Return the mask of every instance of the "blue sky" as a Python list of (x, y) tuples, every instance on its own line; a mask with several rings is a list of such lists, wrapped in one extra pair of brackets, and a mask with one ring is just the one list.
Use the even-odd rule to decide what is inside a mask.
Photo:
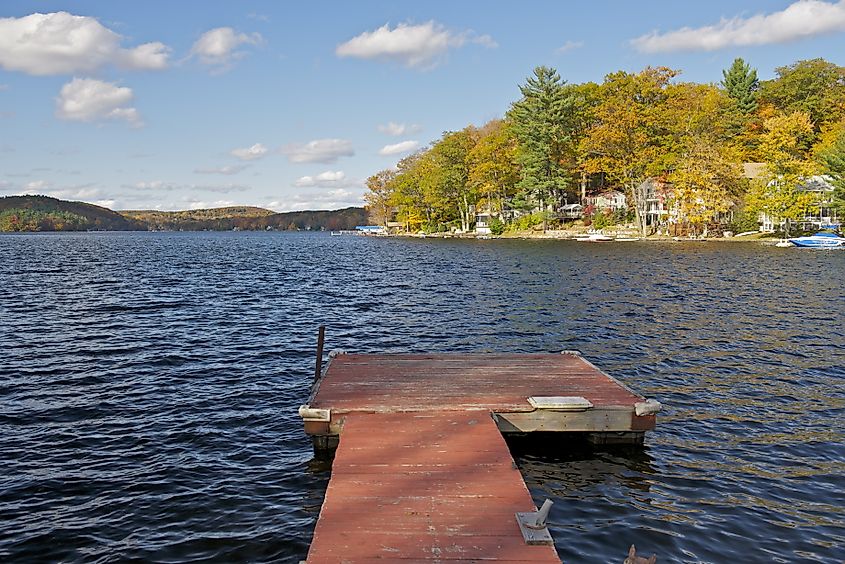
[(845, 65), (845, 1), (821, 0), (679, 2), (675, 1), (511, 2), (251, 2), (173, 1), (115, 2), (4, 2), (0, 5), (0, 195), (35, 193), (100, 204), (116, 209), (184, 209), (230, 205), (256, 205), (280, 211), (336, 208), (361, 204), (365, 178), (449, 131), (501, 116), (518, 96), (518, 87), (537, 65), (554, 66), (567, 82), (601, 81), (606, 73), (661, 65), (683, 70), (680, 80), (716, 83), (735, 57), (744, 57), (764, 79), (774, 77), (774, 68), (818, 56)]

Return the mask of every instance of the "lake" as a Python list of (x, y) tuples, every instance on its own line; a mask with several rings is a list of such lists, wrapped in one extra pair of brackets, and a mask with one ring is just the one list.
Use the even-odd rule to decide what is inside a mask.
[(642, 555), (658, 554), (658, 562), (843, 562), (845, 548), (845, 252), (781, 249), (754, 243), (587, 243), (547, 241), (370, 238), (312, 233), (75, 233), (0, 235), (0, 561), (296, 561), (304, 559), (330, 474), (310, 461), (313, 453), (296, 411), (309, 392), (318, 325), (327, 325), (327, 348), (359, 352), (551, 352), (573, 348), (634, 389), (665, 404), (643, 449), (601, 451), (564, 443), (513, 452), (537, 504), (554, 499), (550, 525), (559, 555), (566, 562), (621, 562), (634, 542)]

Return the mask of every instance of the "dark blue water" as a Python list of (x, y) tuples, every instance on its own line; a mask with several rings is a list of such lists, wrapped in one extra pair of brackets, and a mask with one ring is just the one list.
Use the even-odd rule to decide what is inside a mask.
[(309, 462), (313, 454), (295, 410), (308, 394), (317, 325), (328, 325), (328, 347), (360, 352), (493, 351), (531, 352), (576, 349), (632, 387), (666, 406), (641, 452), (597, 451), (562, 447), (516, 454), (536, 502), (552, 497), (551, 526), (560, 556), (567, 562), (622, 562), (631, 543), (664, 562), (843, 562), (845, 553), (845, 252), (780, 249), (753, 244), (588, 244), (548, 241), (399, 240), (284, 233), (91, 233), (0, 236), (0, 561), (299, 561), (305, 554), (330, 474)]

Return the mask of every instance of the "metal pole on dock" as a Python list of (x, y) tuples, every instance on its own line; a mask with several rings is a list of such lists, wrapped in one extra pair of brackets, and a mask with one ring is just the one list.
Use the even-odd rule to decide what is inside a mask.
[(315, 373), (314, 377), (315, 381), (319, 380), (321, 373), (322, 361), (324, 344), (325, 330), (325, 326), (319, 326), (318, 335), (317, 351), (316, 358)]

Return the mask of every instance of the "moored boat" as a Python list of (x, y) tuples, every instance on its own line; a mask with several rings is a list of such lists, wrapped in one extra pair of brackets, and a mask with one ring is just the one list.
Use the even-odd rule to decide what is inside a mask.
[(611, 241), (614, 239), (604, 234), (598, 233), (594, 233), (587, 236), (577, 237), (576, 238), (577, 241), (588, 242), (606, 242)]
[(788, 241), (798, 247), (817, 248), (841, 248), (845, 247), (845, 238), (841, 237), (835, 233), (829, 232), (819, 232), (814, 235), (788, 239)]

